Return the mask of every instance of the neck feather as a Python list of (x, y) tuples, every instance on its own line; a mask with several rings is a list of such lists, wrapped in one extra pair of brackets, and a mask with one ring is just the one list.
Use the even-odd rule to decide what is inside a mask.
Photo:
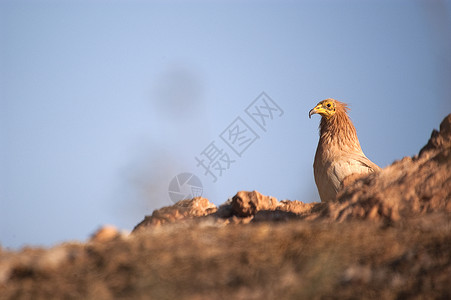
[(362, 151), (360, 145), (359, 141), (357, 137), (356, 130), (345, 110), (337, 110), (337, 112), (331, 117), (327, 119), (324, 117), (321, 118), (320, 127), (320, 144), (331, 144), (343, 150), (348, 151)]

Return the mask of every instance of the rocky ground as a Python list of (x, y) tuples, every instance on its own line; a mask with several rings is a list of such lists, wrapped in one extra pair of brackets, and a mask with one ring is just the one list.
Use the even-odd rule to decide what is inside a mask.
[(379, 173), (359, 178), (348, 178), (336, 203), (303, 203), (299, 201), (282, 201), (255, 192), (239, 192), (230, 200), (218, 208), (203, 197), (182, 201), (172, 206), (155, 211), (136, 226), (131, 235), (126, 235), (109, 226), (99, 230), (88, 243), (64, 244), (48, 249), (25, 248), (15, 253), (0, 249), (0, 299), (44, 299), (55, 298), (112, 299), (265, 299), (364, 298), (391, 299), (399, 298), (432, 299), (451, 299), (451, 114), (440, 124), (440, 131), (433, 131), (431, 138), (417, 156), (405, 158), (392, 164)]

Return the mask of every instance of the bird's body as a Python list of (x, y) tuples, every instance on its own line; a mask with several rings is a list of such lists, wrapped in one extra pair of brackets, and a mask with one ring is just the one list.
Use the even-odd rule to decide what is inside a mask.
[(347, 114), (348, 109), (346, 104), (333, 99), (327, 99), (320, 102), (315, 108), (310, 111), (309, 116), (316, 113), (320, 114), (322, 117), (320, 124), (320, 137), (313, 165), (315, 180), (320, 196), (322, 202), (334, 201), (338, 192), (342, 187), (343, 182), (348, 175), (357, 174), (365, 174), (381, 170), (378, 166), (369, 160), (364, 154), (361, 148), (356, 132), (355, 128)]

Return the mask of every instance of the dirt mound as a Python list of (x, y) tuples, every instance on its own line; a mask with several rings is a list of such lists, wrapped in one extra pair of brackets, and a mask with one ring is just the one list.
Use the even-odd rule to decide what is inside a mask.
[(205, 216), (217, 212), (217, 207), (207, 199), (201, 197), (197, 197), (189, 200), (183, 200), (178, 202), (172, 206), (162, 208), (153, 212), (151, 216), (146, 216), (144, 220), (136, 226), (134, 230), (144, 227), (152, 226), (156, 226), (185, 219)]
[(417, 156), (397, 161), (379, 173), (357, 178), (347, 178), (336, 203), (306, 203), (286, 200), (280, 201), (273, 197), (262, 195), (256, 191), (241, 191), (218, 208), (205, 198), (193, 198), (155, 211), (136, 226), (129, 236), (110, 226), (99, 229), (88, 243), (63, 244), (49, 249), (24, 248), (16, 253), (0, 249), (0, 299), (17, 299), (81, 298), (86, 299), (138, 298), (165, 299), (216, 299), (220, 298), (249, 299), (372, 298), (384, 299), (403, 298), (451, 299), (451, 255), (451, 114), (440, 124), (440, 131), (434, 130), (430, 140)]

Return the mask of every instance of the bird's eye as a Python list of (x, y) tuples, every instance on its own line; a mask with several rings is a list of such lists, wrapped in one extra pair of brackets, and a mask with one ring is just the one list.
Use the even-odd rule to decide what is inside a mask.
[(328, 102), (327, 107), (331, 107), (331, 104), (329, 103)]

